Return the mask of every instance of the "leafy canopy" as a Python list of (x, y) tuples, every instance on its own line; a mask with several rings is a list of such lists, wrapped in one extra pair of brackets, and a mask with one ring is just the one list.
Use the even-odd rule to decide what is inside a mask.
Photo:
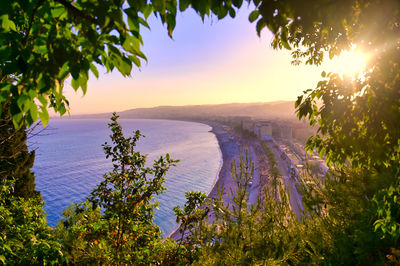
[[(313, 124), (319, 123), (321, 135), (311, 140), (309, 146), (327, 154), (329, 161), (341, 164), (350, 157), (354, 163), (373, 164), (372, 158), (381, 158), (375, 163), (386, 166), (398, 158), (399, 130), (396, 123), (399, 119), (399, 97), (397, 68), (399, 59), (398, 52), (398, 30), (400, 23), (397, 15), (400, 9), (398, 1), (358, 0), (271, 1), (247, 0), (255, 10), (249, 15), (249, 20), (256, 23), (258, 34), (266, 27), (274, 34), (272, 44), (274, 48), (292, 49), (295, 63), (303, 59), (309, 64), (320, 64), (326, 53), (332, 57), (355, 45), (361, 50), (373, 52), (363, 79), (347, 80), (332, 74), (324, 75), (325, 80), (320, 82), (315, 90), (307, 91), (305, 97), (300, 97), (297, 104), (300, 118), (308, 116)], [(225, 1), (212, 0), (206, 1), (185, 0), (121, 1), (105, 1), (29, 0), (13, 2), (1, 0), (2, 8), (0, 12), (0, 103), (7, 99), (11, 102), (10, 112), (14, 123), (18, 128), (24, 121), (29, 125), (40, 118), (45, 125), (48, 120), (48, 107), (63, 115), (68, 109), (68, 102), (62, 92), (65, 79), (72, 75), (71, 84), (74, 89), (86, 92), (89, 71), (98, 76), (97, 66), (103, 66), (109, 71), (116, 69), (125, 76), (131, 74), (133, 64), (139, 67), (146, 58), (141, 50), (142, 40), (140, 32), (143, 27), (148, 27), (147, 18), (152, 14), (158, 16), (167, 27), (170, 36), (174, 28), (177, 10), (183, 11), (191, 7), (202, 17), (214, 15), (221, 19), (228, 15), (234, 17), (237, 9), (243, 5), (243, 0)], [(363, 145), (370, 136), (376, 140)]]
[[(146, 21), (151, 14), (158, 16), (167, 27), (170, 37), (175, 26), (177, 10), (183, 11), (190, 7), (196, 10), (202, 18), (215, 14), (220, 20), (228, 15), (234, 17), (238, 8), (243, 4), (243, 0), (225, 1), (212, 0), (206, 1), (184, 0), (180, 1), (172, 0), (107, 1), (57, 0), (48, 1), (38, 0), (9, 1), (1, 0), (0, 23), (0, 103), (6, 99), (11, 99), (11, 114), (15, 125), (19, 126), (25, 121), (29, 125), (40, 118), (45, 125), (49, 119), (47, 109), (52, 108), (61, 115), (68, 111), (68, 102), (63, 93), (63, 86), (66, 79), (72, 75), (71, 84), (75, 90), (81, 89), (85, 94), (90, 71), (98, 78), (97, 66), (103, 66), (109, 71), (116, 69), (124, 76), (130, 75), (133, 65), (139, 67), (146, 58), (141, 49), (142, 42), (141, 29), (149, 26)], [(309, 1), (305, 4), (294, 1), (248, 1), (257, 8), (250, 14), (249, 21), (257, 21), (257, 29), (259, 33), (266, 26), (276, 35), (272, 45), (277, 48), (303, 45), (310, 48), (307, 52), (297, 54), (301, 56), (310, 56), (308, 63), (319, 63), (322, 58), (320, 49), (332, 49), (332, 55), (349, 46), (349, 41), (342, 26), (333, 32), (326, 29), (340, 24), (342, 20), (351, 18), (352, 13), (348, 12), (338, 19), (331, 11), (338, 6), (344, 10), (353, 6), (352, 1), (342, 1), (325, 10), (324, 5), (331, 6), (328, 1)], [(324, 38), (317, 38), (314, 33), (319, 31), (324, 32)], [(316, 23), (315, 14), (319, 15)], [(327, 19), (320, 23), (321, 18)]]
[[(174, 28), (178, 4), (177, 0), (155, 0), (151, 1), (141, 0), (117, 1), (97, 0), (92, 1), (76, 0), (28, 0), (16, 1), (0, 0), (0, 25), (0, 104), (8, 98), (11, 103), (10, 113), (14, 124), (18, 129), (25, 121), (29, 126), (39, 118), (45, 126), (49, 119), (48, 109), (51, 108), (62, 115), (68, 111), (68, 102), (63, 93), (64, 81), (71, 76), (71, 85), (76, 90), (81, 89), (85, 94), (90, 71), (98, 78), (97, 66), (103, 66), (109, 71), (116, 69), (123, 75), (127, 76), (131, 74), (133, 65), (140, 67), (142, 62), (147, 59), (141, 50), (142, 42), (141, 31), (142, 27), (148, 27), (147, 18), (152, 14), (160, 18), (167, 26), (170, 37)], [(233, 17), (235, 13), (231, 2), (217, 1), (179, 1), (179, 10), (185, 10), (190, 4), (203, 16), (210, 14), (211, 7), (222, 18), (228, 13), (223, 10), (228, 10)], [(240, 6), (243, 1), (233, 1), (236, 7)]]

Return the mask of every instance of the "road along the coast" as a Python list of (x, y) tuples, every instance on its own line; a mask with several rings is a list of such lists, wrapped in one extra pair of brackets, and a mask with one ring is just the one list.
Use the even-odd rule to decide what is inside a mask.
[(292, 166), (288, 159), (283, 159), (281, 155), (282, 152), (277, 145), (273, 142), (265, 142), (273, 153), (274, 153), (277, 164), (277, 167), (281, 174), (284, 185), (288, 189), (290, 198), (290, 204), (293, 211), (300, 221), (301, 217), (301, 213), (303, 209), (302, 199), (302, 195), (298, 191), (296, 187), (297, 179), (298, 177), (293, 175), (290, 170), (291, 166)]

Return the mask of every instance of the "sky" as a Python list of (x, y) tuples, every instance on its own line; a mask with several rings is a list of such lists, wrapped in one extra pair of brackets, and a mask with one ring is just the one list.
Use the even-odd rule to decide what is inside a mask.
[(320, 79), (323, 68), (309, 65), (293, 66), (291, 62), (290, 50), (273, 50), (270, 44), (272, 40), (272, 35), (266, 28), (259, 38), (256, 32), (255, 24), (248, 21), (248, 14), (252, 11), (245, 6), (239, 10), (235, 19), (227, 17), (219, 21), (215, 18), (206, 18), (204, 22), (192, 10), (177, 14), (177, 25), (173, 34), (173, 39), (169, 38), (166, 30), (159, 19), (151, 17), (149, 22), (151, 30), (144, 28), (142, 34), (144, 43), (143, 50), (148, 59), (148, 63), (144, 62), (140, 69), (134, 68), (131, 77), (125, 78), (116, 70), (107, 74), (105, 69), (99, 69), (100, 79), (90, 76), (86, 95), (84, 97), (81, 91), (75, 92), (67, 81), (64, 88), (66, 97), (70, 102), (70, 114), (74, 115), (128, 110), (133, 108), (152, 107), (163, 105), (183, 105), (216, 104), (239, 102), (244, 103), (252, 102), (293, 101), (306, 89), (313, 88)]

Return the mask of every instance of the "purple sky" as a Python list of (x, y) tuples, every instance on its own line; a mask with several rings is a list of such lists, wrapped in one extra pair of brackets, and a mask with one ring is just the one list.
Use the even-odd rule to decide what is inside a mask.
[(295, 100), (305, 89), (313, 88), (319, 79), (322, 70), (330, 70), (329, 66), (318, 67), (312, 66), (291, 66), (290, 51), (274, 51), (270, 45), (272, 38), (271, 32), (264, 30), (260, 39), (256, 34), (255, 25), (248, 21), (248, 14), (252, 11), (245, 5), (237, 14), (235, 20), (228, 17), (220, 21), (215, 18), (206, 18), (203, 24), (200, 17), (191, 10), (178, 14), (176, 28), (173, 34), (173, 39), (169, 38), (165, 28), (157, 18), (151, 17), (149, 22), (151, 30), (143, 29), (142, 34), (144, 42), (143, 50), (148, 59), (148, 64), (144, 63), (140, 70), (134, 69), (130, 78), (124, 78), (116, 71), (106, 74), (104, 69), (99, 71), (101, 76), (97, 81), (92, 75), (89, 81), (87, 94), (83, 97), (81, 92), (76, 93), (72, 90), (67, 82), (65, 88), (66, 96), (70, 100), (71, 114), (95, 113), (117, 111), (140, 107), (150, 107), (162, 105), (177, 105), (212, 104), (238, 102), (264, 102), (282, 100)]

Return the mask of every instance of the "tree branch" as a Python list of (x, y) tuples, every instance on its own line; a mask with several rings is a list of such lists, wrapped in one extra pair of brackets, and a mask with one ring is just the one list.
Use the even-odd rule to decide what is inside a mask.
[(24, 42), (25, 44), (25, 46), (28, 40), (28, 38), (30, 34), (34, 19), (36, 15), (38, 9), (44, 2), (44, 0), (40, 0), (36, 6), (35, 7), (32, 13), (29, 24), (29, 27), (26, 34)]

